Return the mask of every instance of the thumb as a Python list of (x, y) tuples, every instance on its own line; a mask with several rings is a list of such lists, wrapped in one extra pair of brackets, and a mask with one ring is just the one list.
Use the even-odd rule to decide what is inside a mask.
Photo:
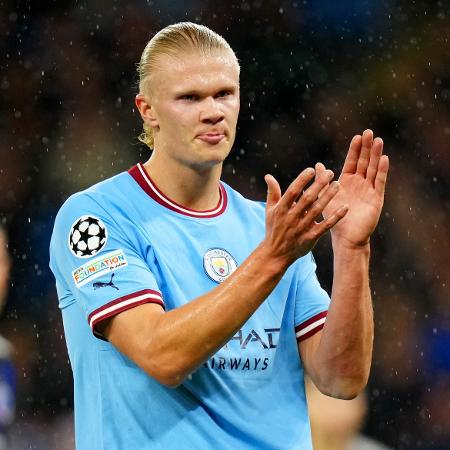
[(277, 203), (281, 198), (281, 190), (279, 185), (276, 179), (271, 175), (266, 175), (264, 178), (268, 188), (267, 197), (267, 206), (271, 206)]

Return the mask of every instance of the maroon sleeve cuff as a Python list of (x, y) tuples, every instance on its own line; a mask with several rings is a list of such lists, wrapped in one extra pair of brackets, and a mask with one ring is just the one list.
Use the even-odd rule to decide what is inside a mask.
[(122, 312), (140, 305), (148, 303), (156, 303), (165, 308), (161, 293), (149, 289), (145, 289), (116, 299), (96, 309), (89, 314), (88, 319), (89, 324), (95, 336), (101, 339), (106, 340), (102, 334), (97, 331), (96, 326), (99, 323), (104, 320)]
[(324, 311), (318, 314), (317, 314), (304, 322), (300, 324), (295, 327), (296, 338), (298, 342), (302, 341), (312, 336), (323, 328), (326, 318), (328, 311)]

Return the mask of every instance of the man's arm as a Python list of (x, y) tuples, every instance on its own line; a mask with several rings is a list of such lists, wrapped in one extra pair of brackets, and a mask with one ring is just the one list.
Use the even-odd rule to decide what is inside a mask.
[[(349, 204), (349, 211), (345, 218), (332, 229), (332, 241), (334, 256), (334, 271), (331, 304), (323, 330), (315, 335), (299, 344), (299, 350), (304, 364), (313, 381), (322, 392), (331, 396), (343, 398), (353, 398), (363, 389), (367, 382), (371, 363), (373, 340), (373, 315), (369, 284), (369, 264), (370, 248), (369, 239), (378, 221), (383, 203), (388, 167), (388, 158), (382, 155), (383, 141), (378, 138), (374, 140), (372, 130), (366, 130), (362, 136), (355, 136), (352, 141), (340, 180), (341, 188), (339, 192), (324, 210), (324, 217), (330, 212), (334, 202)], [(321, 173), (325, 169), (320, 165), (316, 165), (317, 172)]]
[(318, 388), (324, 393), (333, 397), (349, 399), (354, 397), (363, 389), (367, 382), (372, 356), (373, 334), (373, 318), (371, 298), (368, 284), (369, 246), (359, 249), (351, 250), (343, 249), (335, 251), (335, 268), (333, 282), (332, 299), (325, 324), (323, 330), (308, 339), (300, 342), (299, 348), (302, 359), (308, 373)]
[[(111, 343), (157, 380), (169, 386), (177, 386), (193, 371), (226, 343), (257, 309), (277, 284), (287, 269), (295, 260), (309, 252), (321, 236), (345, 216), (348, 208), (339, 206), (323, 221), (318, 224), (315, 220), (339, 190), (339, 184), (335, 182), (328, 185), (333, 176), (332, 172), (324, 170), (303, 194), (307, 184), (314, 176), (314, 169), (306, 169), (294, 181), (282, 197), (279, 186), (273, 177), (267, 175), (268, 193), (266, 212), (266, 236), (258, 247), (228, 279), (211, 291), (178, 308), (165, 312), (157, 305), (144, 305), (122, 312), (99, 326), (100, 330)], [(318, 194), (324, 191), (319, 201)]]

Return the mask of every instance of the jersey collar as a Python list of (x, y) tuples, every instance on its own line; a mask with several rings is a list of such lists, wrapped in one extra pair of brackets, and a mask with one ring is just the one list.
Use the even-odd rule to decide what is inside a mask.
[(150, 177), (141, 163), (138, 164), (129, 169), (128, 172), (145, 192), (154, 200), (161, 205), (173, 211), (190, 217), (201, 218), (210, 218), (218, 216), (225, 211), (227, 204), (227, 193), (221, 182), (219, 184), (219, 190), (220, 198), (218, 203), (215, 208), (204, 211), (199, 211), (188, 208), (178, 204), (161, 192)]

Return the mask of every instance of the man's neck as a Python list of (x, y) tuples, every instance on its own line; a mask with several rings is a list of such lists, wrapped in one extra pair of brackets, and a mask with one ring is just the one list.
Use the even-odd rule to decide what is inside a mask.
[(212, 209), (216, 207), (220, 200), (219, 181), (221, 173), (222, 165), (218, 165), (205, 169), (194, 168), (174, 162), (163, 161), (152, 153), (152, 157), (143, 165), (146, 171), (161, 192), (174, 202), (187, 208), (199, 211), (204, 211)]

